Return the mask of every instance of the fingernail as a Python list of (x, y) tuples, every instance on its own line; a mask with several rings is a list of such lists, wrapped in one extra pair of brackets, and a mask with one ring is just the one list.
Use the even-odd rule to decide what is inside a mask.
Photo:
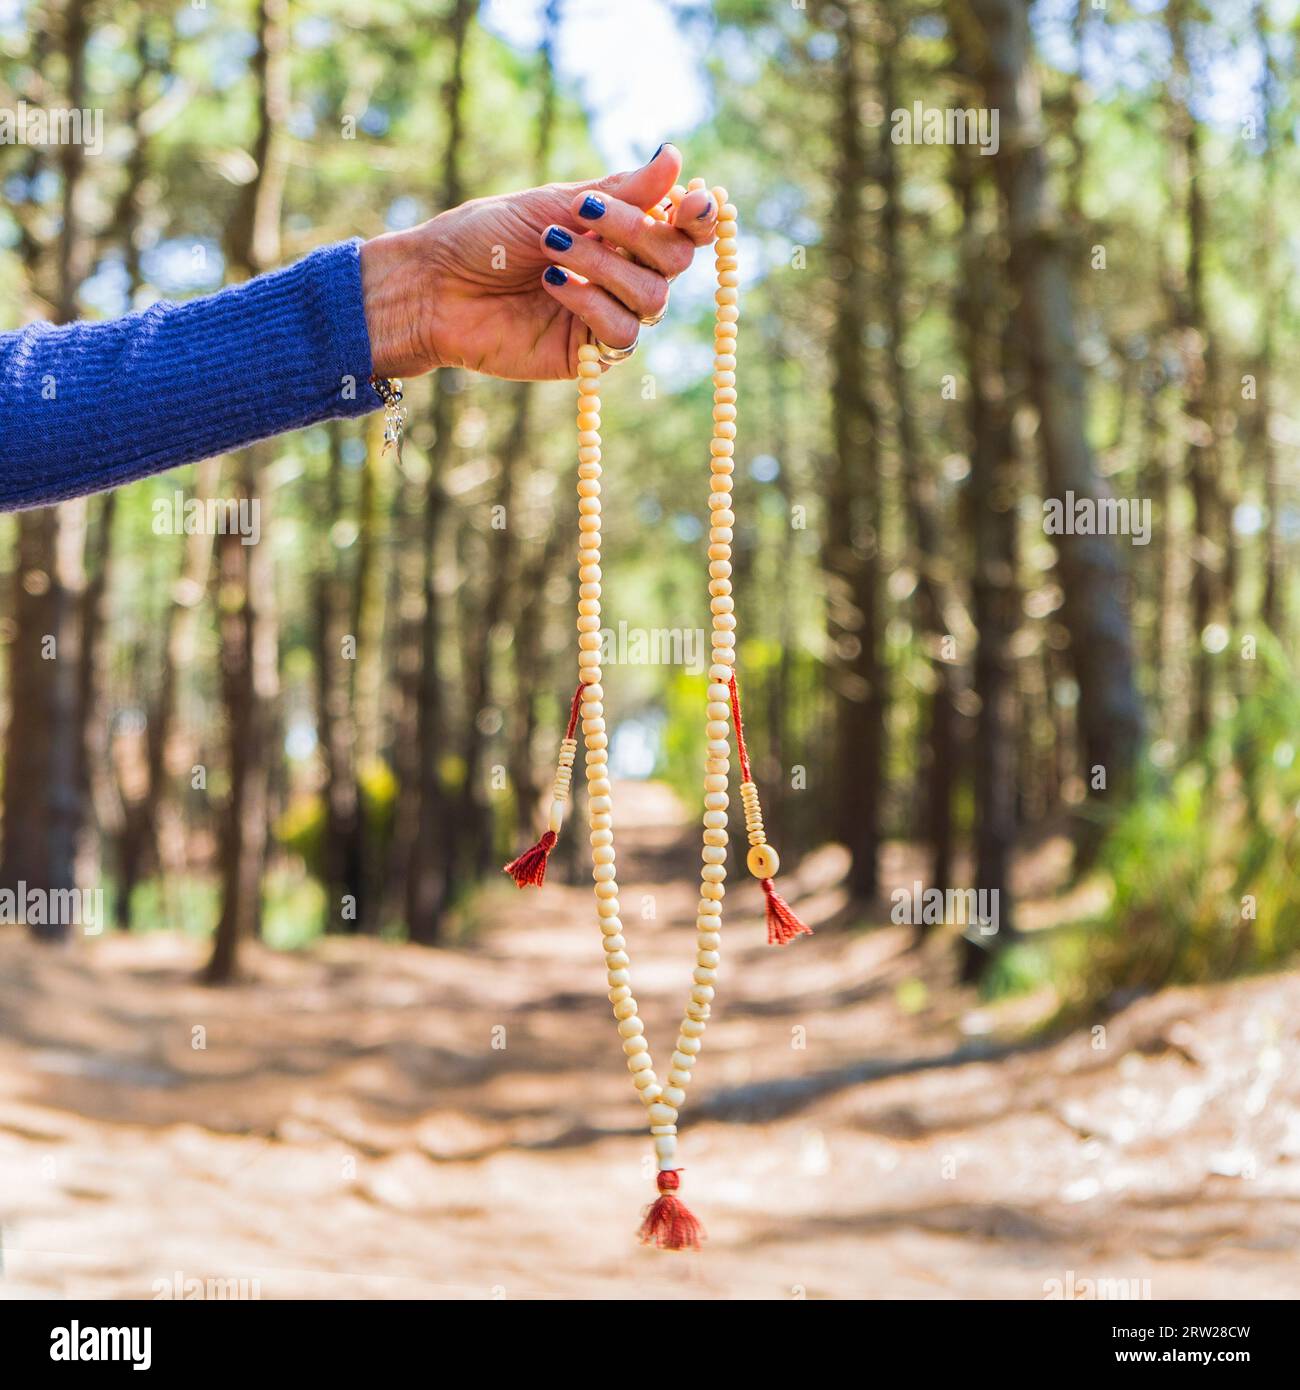
[(573, 246), (573, 237), (565, 230), (554, 225), (546, 232), (545, 243), (549, 248), (559, 251), (567, 251)]
[(554, 286), (561, 286), (567, 283), (568, 275), (563, 269), (555, 266), (550, 266), (544, 273), (544, 279), (550, 284)]
[(646, 162), (647, 165), (651, 164), (666, 147), (668, 142), (662, 142)]
[(580, 216), (588, 220), (595, 220), (604, 216), (607, 209), (603, 200), (596, 196), (588, 194), (580, 208)]
[(707, 202), (704, 208), (698, 215), (697, 220), (703, 220), (710, 216), (713, 212), (715, 206), (711, 197)]

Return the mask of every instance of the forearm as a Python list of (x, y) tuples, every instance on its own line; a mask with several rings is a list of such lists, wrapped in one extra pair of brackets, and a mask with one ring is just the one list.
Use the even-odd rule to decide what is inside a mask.
[(369, 382), (372, 366), (358, 245), (349, 243), (324, 248), (287, 268), (184, 304), (164, 302), (114, 322), (56, 327), (42, 323), (0, 337), (0, 510), (39, 505), (107, 488), (330, 418), (360, 415), (380, 405)]

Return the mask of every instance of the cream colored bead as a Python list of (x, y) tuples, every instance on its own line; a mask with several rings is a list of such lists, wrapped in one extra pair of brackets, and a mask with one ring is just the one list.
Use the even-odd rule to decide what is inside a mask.
[(719, 964), (720, 960), (720, 956), (719, 952), (712, 950), (704, 950), (702, 949), (697, 952), (697, 963), (701, 966), (716, 968)]
[(681, 1026), (681, 1031), (685, 1036), (693, 1038), (698, 1038), (702, 1036), (705, 1030), (704, 1024), (690, 1019), (685, 1019)]
[(673, 1069), (677, 1071), (684, 1071), (689, 1073), (695, 1063), (694, 1055), (677, 1050), (672, 1053), (671, 1062)]
[(640, 1034), (623, 1040), (622, 1046), (624, 1053), (629, 1057), (648, 1052), (648, 1041)]
[(674, 1066), (667, 1075), (668, 1085), (684, 1089), (690, 1085), (691, 1077), (691, 1072), (689, 1068)]
[(616, 1005), (625, 1001), (631, 998), (631, 991), (629, 986), (623, 985), (611, 989), (608, 994), (611, 1003)]
[(627, 997), (614, 1004), (613, 1011), (616, 1019), (621, 1020), (635, 1016), (637, 1012), (637, 1001), (633, 998)]
[(678, 1036), (676, 1044), (677, 1052), (693, 1057), (698, 1056), (702, 1049), (701, 1039), (697, 1036)]
[(766, 844), (752, 846), (748, 853), (746, 861), (749, 871), (755, 878), (765, 879), (774, 877), (779, 869), (779, 857), (773, 848)]
[(651, 1059), (648, 1051), (638, 1051), (627, 1058), (627, 1064), (629, 1071), (635, 1073), (651, 1068)]
[(565, 802), (557, 798), (552, 801), (548, 818), (548, 829), (557, 836), (562, 829), (565, 811)]
[(649, 1107), (648, 1118), (651, 1123), (657, 1125), (665, 1125), (674, 1124), (678, 1117), (678, 1110), (661, 1102)]
[(650, 1125), (650, 1135), (677, 1134), (677, 1126), (674, 1124), (662, 1124), (660, 1125)]
[(654, 1145), (659, 1168), (662, 1171), (670, 1169), (674, 1166), (678, 1138), (674, 1135), (661, 1135), (654, 1138)]
[[(664, 1088), (658, 1084), (653, 1070), (636, 1074), (632, 1079), (634, 1084), (638, 1089), (639, 1097), (644, 1105), (648, 1106), (658, 1100), (664, 1092)], [(641, 1084), (645, 1077), (645, 1085)]]
[(610, 987), (612, 988), (624, 985), (630, 985), (630, 973), (625, 969), (611, 969), (607, 971), (607, 981)]
[(640, 1092), (652, 1089), (657, 1085), (657, 1078), (652, 1066), (647, 1066), (638, 1070), (633, 1079), (634, 1084)]
[(665, 1087), (662, 1093), (662, 1099), (667, 1104), (676, 1107), (681, 1107), (687, 1094), (683, 1088), (674, 1086)]

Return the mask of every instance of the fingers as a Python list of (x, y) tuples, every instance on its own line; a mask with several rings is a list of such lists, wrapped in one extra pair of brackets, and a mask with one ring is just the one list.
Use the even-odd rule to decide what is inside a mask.
[(576, 194), (572, 200), (570, 210), (575, 225), (595, 232), (606, 242), (624, 249), (637, 260), (667, 276), (679, 275), (690, 266), (696, 243), (671, 224), (657, 221), (638, 207), (607, 194), (587, 191)]
[(709, 244), (714, 238), (720, 210), (716, 196), (702, 187), (691, 187), (677, 205), (673, 217), (672, 224), (677, 231), (684, 235), (697, 247)]
[(627, 347), (635, 342), (639, 331), (638, 317), (606, 291), (557, 266), (550, 266), (542, 275), (543, 284), (548, 293), (583, 322), (597, 339), (611, 347)]
[(638, 208), (649, 208), (662, 201), (679, 178), (682, 167), (682, 155), (674, 145), (664, 142), (643, 167), (633, 171), (608, 176), (595, 184), (593, 191), (610, 195)]
[(638, 320), (653, 318), (661, 314), (668, 304), (669, 286), (665, 277), (620, 255), (597, 238), (578, 236), (559, 226), (552, 226), (541, 237), (542, 252), (553, 261), (575, 272), (586, 280), (605, 290), (629, 309)]

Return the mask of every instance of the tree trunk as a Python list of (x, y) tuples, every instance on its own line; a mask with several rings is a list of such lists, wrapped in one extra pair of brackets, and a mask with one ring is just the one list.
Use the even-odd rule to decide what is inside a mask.
[[(352, 594), (332, 537), (343, 511), (343, 429), (337, 420), (329, 425), (330, 457), (321, 517), (315, 583), (315, 621), (318, 740), (325, 772), (324, 791), (323, 876), (327, 902), (326, 930), (360, 931), (366, 896), (363, 883), (364, 843), (360, 830), (361, 810), (356, 760), (355, 673), (360, 634), (356, 628), (349, 632)], [(343, 650), (350, 641), (353, 650)]]
[[(4, 843), (0, 864), (0, 885), (13, 888), (20, 882), (47, 893), (72, 890), (77, 880), (77, 854), (83, 822), (83, 726), (81, 716), (81, 602), (87, 503), (82, 499), (55, 507), (24, 511), (18, 517), (13, 611), (15, 631), (9, 654), (10, 720), (6, 735)], [(69, 142), (59, 147), (62, 213), (56, 252), (54, 320), (66, 324), (77, 316), (76, 296), (87, 271), (88, 244), (79, 212), (86, 154), (83, 145)], [(79, 109), (87, 107), (85, 63), (91, 16), (91, 0), (67, 0), (60, 43), (67, 72), (66, 106)], [(47, 922), (30, 928), (37, 939), (62, 940), (67, 936), (67, 923)], [(33, 243), (26, 249), (33, 269), (38, 249)], [(73, 383), (55, 381), (52, 389), (67, 392)]]
[(979, 703), (973, 755), (975, 887), (998, 905), (997, 936), (968, 925), (963, 944), (960, 978), (971, 983), (984, 972), (994, 946), (1005, 946), (1015, 932), (1014, 906), (1008, 874), (1016, 835), (1016, 732), (1018, 716), (1011, 643), (1019, 621), (1020, 602), (1016, 576), (1016, 468), (1006, 376), (1007, 316), (1002, 286), (1006, 284), (1005, 259), (1000, 256), (996, 212), (991, 235), (981, 237), (976, 158), (959, 149), (954, 152), (954, 172), (962, 211), (962, 252), (956, 312), (968, 377), (971, 466), (965, 499), (973, 539), (972, 618), (978, 634), (973, 671), (974, 690)]
[[(433, 439), (425, 501), (423, 540), (422, 612), (420, 627), (420, 660), (416, 717), (415, 830), (406, 873), (406, 918), (410, 939), (432, 945), (439, 940), (455, 845), (454, 813), (441, 786), (440, 763), (446, 749), (446, 717), (438, 665), (441, 612), (436, 582), (441, 515), (445, 507), (442, 478), (451, 445), (455, 414), (452, 386), (447, 370), (434, 373), (431, 386)], [(475, 0), (455, 0), (448, 24), (452, 48), (450, 73), (443, 93), (447, 130), (442, 172), (442, 206), (455, 207), (464, 198), (460, 164), (463, 138), (464, 59), (467, 39), (476, 6)], [(478, 708), (469, 708), (467, 718), (477, 718)]]
[(869, 173), (861, 126), (862, 85), (857, 70), (861, 22), (855, 5), (843, 8), (835, 78), (836, 145), (839, 157), (830, 241), (839, 272), (831, 343), (833, 376), (831, 395), (833, 448), (827, 489), (824, 564), (828, 579), (828, 635), (832, 658), (828, 674), (835, 710), (836, 757), (832, 832), (848, 847), (851, 857), (847, 885), (854, 899), (870, 899), (877, 893), (881, 798), (885, 747), (885, 674), (881, 658), (879, 424), (868, 392), (864, 326), (870, 288), (862, 253), (867, 237), (862, 197)]
[[(1078, 355), (1068, 265), (1063, 252), (1059, 218), (1049, 188), (1038, 79), (1031, 58), (1027, 5), (1021, 0), (969, 0), (978, 24), (983, 80), (989, 106), (1000, 110), (1000, 148), (993, 158), (1006, 211), (1010, 250), (1010, 280), (1017, 294), (1015, 321), (1018, 343), (1027, 360), (1030, 389), (1040, 420), (1039, 438), (1048, 495), (1064, 501), (1066, 494), (1095, 499), (1105, 492), (1086, 434), (1085, 384)], [(1115, 536), (1054, 535), (1064, 595), (1063, 618), (1071, 637), (1071, 659), (1079, 689), (1078, 712), (1087, 784), (1096, 807), (1117, 807), (1132, 789), (1142, 733), (1142, 713), (1135, 682), (1125, 577)], [(1084, 862), (1094, 847), (1096, 819), (1081, 827), (1080, 848)]]
[[(928, 727), (921, 759), (925, 780), (923, 831), (931, 851), (930, 882), (941, 889), (951, 884), (954, 841), (952, 802), (960, 774), (956, 754), (958, 668), (944, 654), (943, 645), (950, 632), (946, 616), (955, 603), (950, 584), (950, 559), (941, 540), (934, 480), (927, 467), (918, 438), (910, 383), (904, 363), (906, 268), (901, 243), (902, 204), (896, 147), (883, 123), (878, 153), (879, 184), (882, 196), (881, 237), (885, 262), (883, 289), (889, 337), (888, 370), (905, 507), (914, 553), (918, 626), (930, 651), (933, 686), (930, 696)], [(886, 112), (898, 108), (896, 69), (897, 32), (891, 25), (882, 36), (879, 52), (881, 101)]]
[[(270, 549), (269, 499), (263, 485), (263, 473), (274, 454), (274, 446), (262, 444), (244, 451), (235, 482), (236, 495), (260, 513), (260, 540), (247, 546), (233, 532), (221, 536), (219, 549), (222, 668), (222, 688), (229, 738), (230, 790), (222, 825), (222, 897), (216, 939), (206, 974), (209, 983), (225, 983), (237, 973), (239, 943), (260, 932), (262, 879), (267, 849), (275, 702), (278, 692), (277, 635), (274, 606), (274, 575)], [(257, 125), (253, 148), (258, 174), (246, 187), (226, 235), (232, 270), (248, 278), (275, 266), (280, 256), (279, 234), (286, 163), (283, 135), (290, 99), (287, 42), (287, 0), (258, 0), (258, 45), (249, 65), (257, 85)]]

